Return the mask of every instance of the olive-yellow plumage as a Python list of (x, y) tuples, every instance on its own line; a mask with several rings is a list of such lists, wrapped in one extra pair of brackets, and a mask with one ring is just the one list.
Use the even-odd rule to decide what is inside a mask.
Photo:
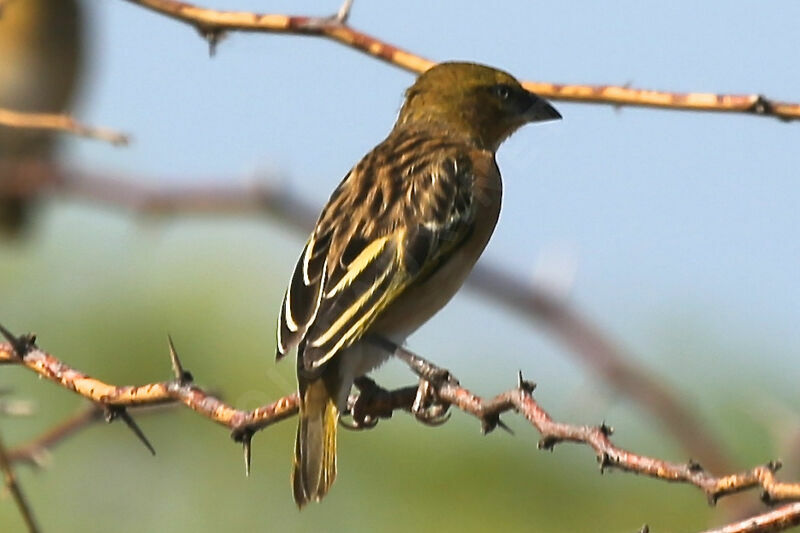
[(336, 475), (336, 433), (339, 411), (344, 408), (354, 379), (372, 370), (390, 355), (366, 337), (379, 335), (399, 343), (440, 309), (454, 295), (484, 249), (494, 229), (500, 210), (502, 185), (494, 154), (504, 139), (525, 123), (561, 118), (548, 103), (523, 88), (510, 74), (473, 63), (443, 63), (422, 74), (406, 93), (405, 103), (389, 136), (362, 159), (346, 176), (325, 206), (297, 264), (284, 298), (278, 322), (278, 358), (296, 348), (300, 412), (293, 468), (293, 494), (298, 507), (325, 496)]
[[(16, 111), (49, 113), (64, 112), (72, 101), (81, 71), (83, 54), (82, 31), (82, 13), (76, 0), (2, 0), (0, 4), (0, 107)], [(37, 162), (51, 157), (53, 148), (53, 133), (0, 126), (0, 232), (13, 234), (22, 229), (28, 208), (25, 191), (34, 185), (28, 182), (34, 178), (31, 168)]]

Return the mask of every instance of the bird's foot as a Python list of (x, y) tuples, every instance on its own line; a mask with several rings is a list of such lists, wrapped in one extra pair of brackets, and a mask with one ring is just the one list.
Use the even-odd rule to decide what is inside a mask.
[[(447, 370), (436, 365), (388, 339), (382, 336), (370, 337), (371, 342), (397, 357), (407, 365), (419, 378), (419, 384), (410, 410), (417, 420), (427, 425), (438, 426), (449, 420), (449, 403), (438, 397), (437, 390), (446, 385), (459, 385), (458, 380)], [(391, 393), (378, 387), (374, 382), (363, 377), (356, 381), (356, 385), (364, 392), (373, 395), (376, 388), (391, 398)], [(357, 411), (354, 405), (351, 411), (355, 420)], [(390, 417), (391, 411), (386, 415), (382, 413), (381, 417)], [(373, 396), (366, 396), (372, 401)], [(368, 385), (366, 390), (362, 384)], [(361, 402), (360, 396), (356, 404)], [(363, 405), (370, 403), (365, 401)]]
[(436, 393), (436, 387), (431, 381), (421, 378), (414, 401), (411, 408), (412, 413), (418, 421), (430, 426), (439, 426), (446, 422), (450, 417), (449, 408), (451, 404), (441, 401)]
[(437, 366), (431, 362), (416, 354), (398, 345), (394, 351), (394, 355), (403, 361), (414, 373), (418, 375), (421, 381), (426, 381), (430, 386), (437, 387), (448, 383), (457, 385), (458, 381), (448, 370)]
[(411, 407), (411, 412), (417, 420), (427, 425), (436, 426), (441, 425), (449, 419), (449, 411), (450, 404), (440, 399), (437, 392), (440, 387), (447, 384), (458, 385), (458, 380), (447, 370), (438, 366), (401, 346), (396, 345), (392, 348), (394, 355), (403, 361), (420, 378), (415, 399)]
[[(391, 393), (366, 376), (362, 376), (356, 379), (354, 383), (359, 390), (359, 394), (348, 402), (348, 412), (350, 420), (340, 419), (340, 424), (347, 429), (356, 430), (369, 429), (376, 426), (380, 418), (390, 418), (392, 414), (391, 402), (389, 400)], [(384, 410), (381, 406), (387, 406)]]

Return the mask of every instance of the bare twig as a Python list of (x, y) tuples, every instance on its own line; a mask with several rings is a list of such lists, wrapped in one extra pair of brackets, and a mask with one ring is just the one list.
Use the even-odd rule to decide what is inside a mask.
[(23, 518), (25, 524), (29, 533), (37, 533), (39, 530), (37, 526), (31, 509), (18, 483), (1, 437), (0, 438), (0, 470), (3, 473), (5, 485), (11, 494)]
[(546, 82), (526, 81), (522, 83), (528, 90), (553, 100), (560, 100), (578, 103), (607, 104), (618, 106), (642, 107), (701, 112), (740, 113), (777, 118), (783, 121), (791, 121), (800, 119), (800, 104), (772, 100), (760, 94), (722, 94), (693, 92), (685, 93), (633, 88), (624, 86), (559, 84)]
[[(149, 182), (143, 178), (127, 178), (123, 180), (110, 180), (105, 176), (82, 172), (62, 171), (54, 167), (52, 171), (53, 179), (43, 181), (39, 191), (25, 191), (32, 195), (49, 193), (91, 203), (101, 207), (123, 208), (137, 214), (148, 216), (202, 215), (217, 214), (264, 215), (277, 220), (298, 231), (305, 231), (312, 227), (320, 207), (295, 196), (285, 187), (258, 180), (251, 185), (238, 187), (227, 186), (150, 187), (140, 184)], [(230, 177), (217, 183), (231, 182)]]
[(260, 14), (249, 12), (225, 11), (207, 9), (190, 4), (171, 0), (126, 0), (192, 26), (206, 39), (216, 41), (222, 33), (232, 31), (289, 34), (325, 37), (412, 72), (423, 72), (435, 64), (434, 62), (384, 42), (372, 36), (353, 29), (345, 24), (349, 11), (347, 1), (337, 15), (324, 17), (295, 16), (275, 14)]
[[(48, 430), (27, 442), (18, 445), (8, 450), (7, 454), (11, 463), (21, 463), (37, 468), (42, 468), (47, 465), (51, 448), (61, 443), (90, 425), (108, 418), (105, 410), (97, 403), (90, 403)], [(157, 413), (177, 405), (178, 404), (164, 404), (150, 407), (136, 408), (137, 416)]]
[(21, 112), (8, 109), (0, 108), (0, 126), (24, 129), (43, 130), (64, 132), (83, 137), (90, 138), (110, 143), (119, 146), (127, 145), (129, 141), (129, 136), (108, 129), (89, 126), (77, 121), (68, 115), (62, 114)]
[[(412, 72), (419, 73), (431, 68), (436, 62), (397, 47), (346, 25), (351, 1), (346, 1), (336, 16), (316, 17), (215, 10), (173, 0), (126, 0), (194, 27), (214, 46), (225, 32), (234, 31), (305, 35), (327, 38)], [(571, 84), (526, 81), (523, 86), (548, 99), (585, 103), (670, 109), (693, 111), (707, 111), (751, 114), (778, 118), (786, 121), (800, 119), (800, 104), (774, 101), (758, 94), (742, 95), (729, 95), (706, 93), (680, 93), (632, 88), (623, 86)]]
[[(479, 419), (486, 433), (500, 425), (500, 414), (510, 411), (518, 411), (541, 435), (538, 448), (550, 450), (559, 443), (568, 441), (587, 445), (594, 450), (602, 469), (618, 469), (672, 482), (691, 484), (702, 490), (711, 504), (727, 495), (755, 488), (763, 489), (763, 499), (772, 502), (800, 499), (800, 483), (788, 483), (777, 481), (774, 474), (781, 466), (776, 462), (731, 475), (714, 476), (694, 462), (676, 463), (637, 454), (616, 446), (609, 440), (613, 430), (604, 424), (597, 426), (577, 426), (554, 421), (532, 396), (534, 386), (520, 377), (517, 386), (488, 400), (472, 394), (445, 370), (434, 366), (410, 351), (392, 345), (397, 355), (408, 362), (430, 387), (432, 402), (440, 407), (440, 413), (452, 406)], [(248, 412), (235, 409), (188, 381), (186, 372), (181, 368), (181, 379), (138, 386), (118, 386), (107, 384), (72, 368), (37, 347), (30, 337), (11, 337), (14, 342), (0, 343), (0, 364), (15, 364), (23, 366), (69, 390), (93, 401), (105, 410), (179, 402), (206, 418), (231, 429), (234, 439), (243, 443), (248, 455), (250, 439), (255, 432), (297, 413), (298, 398), (295, 393)], [(417, 387), (407, 387), (392, 391), (380, 390), (350, 398), (351, 411), (358, 414), (360, 420), (371, 420), (370, 427), (379, 419), (390, 417), (397, 408), (414, 412), (419, 402)], [(793, 523), (800, 509), (783, 514), (785, 524)], [(753, 529), (747, 531), (772, 531), (776, 529)], [(75, 427), (84, 427), (88, 422), (83, 422)]]
[(783, 531), (795, 526), (800, 525), (800, 503), (792, 503), (740, 521), (725, 526), (704, 531), (703, 533), (769, 533)]
[[(481, 260), (467, 281), (466, 287), (530, 320), (535, 325), (542, 326), (613, 388), (636, 399), (637, 404), (655, 415), (688, 452), (716, 471), (730, 470), (730, 463), (724, 450), (694, 414), (665, 385), (635, 363), (635, 357), (626, 353), (597, 328), (571, 308), (565, 301), (556, 298), (512, 272)], [(251, 213), (267, 215), (300, 232), (311, 231), (320, 207), (292, 194), (287, 188), (263, 183), (241, 188), (217, 187), (150, 188), (137, 184), (146, 180), (133, 179), (114, 181), (84, 173), (66, 173), (50, 181), (56, 183), (55, 193), (108, 206), (117, 206), (142, 214), (160, 216), (193, 213)]]
[(42, 467), (45, 463), (45, 458), (49, 449), (93, 423), (103, 419), (103, 411), (97, 404), (90, 404), (78, 412), (31, 441), (14, 447), (8, 450), (7, 454), (10, 463), (25, 463), (35, 467)]

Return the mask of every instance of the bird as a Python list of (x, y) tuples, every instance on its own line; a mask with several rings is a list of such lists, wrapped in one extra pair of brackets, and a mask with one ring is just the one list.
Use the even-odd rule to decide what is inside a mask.
[(337, 425), (355, 379), (372, 371), (392, 355), (385, 346), (368, 340), (378, 336), (399, 345), (453, 297), (481, 254), (495, 228), (501, 208), (502, 180), (494, 155), (502, 142), (525, 123), (561, 119), (559, 112), (544, 99), (525, 89), (513, 76), (496, 68), (469, 62), (443, 62), (422, 73), (407, 91), (395, 124), (388, 136), (348, 172), (323, 208), (292, 273), (278, 315), (276, 360), (296, 349), (299, 414), (292, 470), (293, 499), (299, 508), (324, 498), (336, 476)]
[[(83, 13), (77, 0), (7, 0), (0, 2), (0, 107), (15, 111), (47, 113), (58, 113), (66, 111), (77, 92), (84, 60), (83, 39)], [(26, 226), (30, 208), (26, 192), (36, 185), (30, 181), (38, 178), (32, 166), (54, 156), (54, 137), (48, 132), (0, 126), (0, 236), (17, 237)]]

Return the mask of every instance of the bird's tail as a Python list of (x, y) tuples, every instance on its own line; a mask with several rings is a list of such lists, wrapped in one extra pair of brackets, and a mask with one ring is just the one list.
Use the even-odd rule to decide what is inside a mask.
[(336, 403), (336, 391), (331, 391), (323, 376), (310, 380), (299, 378), (300, 407), (293, 465), (292, 480), (295, 503), (301, 508), (310, 501), (319, 501), (324, 497), (336, 477), (336, 449), (338, 414)]

